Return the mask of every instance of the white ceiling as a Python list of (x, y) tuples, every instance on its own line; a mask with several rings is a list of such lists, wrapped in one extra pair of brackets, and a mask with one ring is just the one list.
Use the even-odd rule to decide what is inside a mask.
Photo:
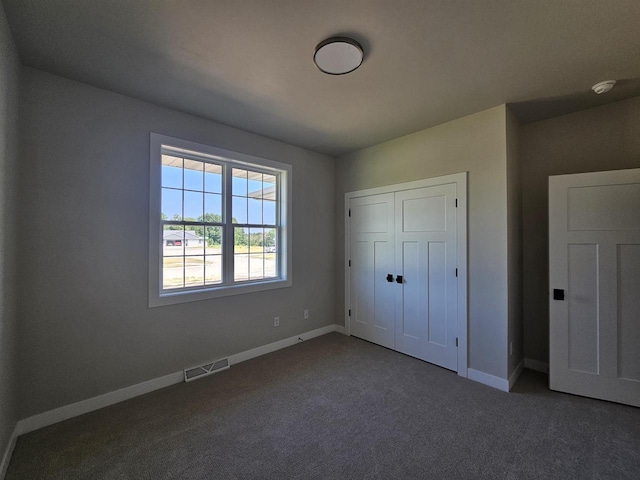
[[(23, 64), (332, 155), (343, 153), (378, 143), (504, 103), (513, 103), (514, 112), (527, 122), (640, 93), (640, 0), (319, 0), (3, 0), (5, 9)], [(364, 64), (347, 76), (327, 76), (312, 64), (313, 47), (322, 40), (333, 35), (353, 36), (365, 49)], [(590, 90), (591, 84), (608, 79), (622, 80), (610, 95), (597, 98)]]

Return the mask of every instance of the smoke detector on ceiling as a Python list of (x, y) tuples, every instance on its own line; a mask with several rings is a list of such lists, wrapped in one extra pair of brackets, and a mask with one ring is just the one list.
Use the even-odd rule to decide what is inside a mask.
[(599, 95), (605, 93), (609, 91), (613, 88), (617, 81), (613, 80), (608, 80), (606, 81), (600, 82), (596, 84), (592, 87), (592, 89), (595, 93)]

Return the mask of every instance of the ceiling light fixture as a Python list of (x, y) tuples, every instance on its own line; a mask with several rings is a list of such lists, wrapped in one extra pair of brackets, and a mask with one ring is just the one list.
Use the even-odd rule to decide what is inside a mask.
[(316, 47), (314, 55), (314, 62), (319, 69), (326, 74), (335, 75), (342, 75), (352, 72), (360, 66), (363, 60), (364, 53), (361, 45), (356, 41), (347, 37), (333, 37), (320, 42)]
[(606, 81), (600, 82), (593, 86), (592, 89), (597, 95), (605, 93), (609, 91), (613, 88), (616, 83), (616, 80), (610, 80)]

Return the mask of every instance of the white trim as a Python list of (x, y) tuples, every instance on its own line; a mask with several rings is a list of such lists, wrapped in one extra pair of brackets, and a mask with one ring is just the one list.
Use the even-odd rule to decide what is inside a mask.
[[(179, 383), (184, 382), (184, 371), (177, 372), (111, 392), (68, 405), (32, 416), (17, 422), (14, 435), (21, 435), (81, 415), (163, 388)], [(278, 341), (229, 356), (229, 363), (232, 365), (294, 345), (299, 342), (330, 333), (336, 330), (337, 325), (333, 324), (300, 334)]]
[(413, 181), (371, 188), (346, 193), (345, 197), (349, 199), (352, 198), (375, 195), (422, 188), (446, 184), (450, 183), (454, 183), (462, 179), (466, 181), (467, 176), (467, 172), (461, 172), (459, 173), (427, 178)]
[(505, 392), (509, 392), (509, 380), (505, 379), (495, 376), (470, 368), (468, 370), (468, 379), (478, 382), (491, 387)]
[(184, 379), (183, 371), (181, 371), (144, 382), (94, 397), (38, 414), (19, 421), (17, 425), (17, 432), (20, 435), (84, 414), (169, 386), (182, 382)]
[(231, 366), (253, 358), (257, 357), (294, 345), (303, 341), (330, 333), (335, 331), (335, 323), (321, 328), (297, 335), (275, 342), (236, 354), (229, 356), (229, 362)]
[(335, 324), (335, 331), (341, 334), (346, 335), (347, 335), (346, 329), (344, 326)]
[(524, 366), (525, 368), (544, 373), (549, 373), (549, 365), (548, 363), (528, 358), (524, 358)]
[(345, 223), (344, 227), (345, 235), (344, 260), (344, 283), (345, 295), (344, 316), (345, 334), (349, 336), (351, 335), (350, 326), (350, 317), (349, 312), (351, 303), (350, 294), (350, 267), (349, 263), (350, 259), (350, 236), (351, 238), (350, 229), (350, 202), (351, 198), (350, 193), (345, 193), (344, 212), (344, 219)]
[(467, 202), (468, 195), (467, 178), (468, 174), (465, 172), (459, 174), (446, 177), (447, 178), (455, 178), (457, 183), (457, 192), (458, 206), (457, 225), (458, 239), (457, 237), (458, 259), (458, 339), (459, 343), (458, 352), (458, 376), (467, 377), (468, 363), (468, 262), (467, 258), (468, 252), (468, 206)]
[(18, 435), (17, 430), (17, 424), (9, 439), (9, 443), (7, 445), (0, 463), (0, 480), (4, 480), (6, 475), (7, 470), (15, 447)]
[[(274, 289), (292, 286), (292, 171), (293, 167), (289, 164), (180, 139), (151, 132), (150, 137), (149, 256), (149, 276), (148, 301), (149, 307), (155, 307)], [(160, 212), (161, 202), (161, 155), (164, 148), (170, 148), (183, 153), (222, 162), (226, 165), (233, 165), (245, 167), (253, 167), (259, 170), (276, 170), (280, 177), (278, 221), (280, 233), (279, 240), (279, 277), (258, 282), (233, 284), (182, 290), (175, 292), (160, 292), (161, 266), (160, 217), (151, 212)], [(231, 252), (233, 237), (232, 228), (226, 228), (227, 236), (223, 244), (228, 246), (223, 255)], [(230, 263), (233, 259), (232, 254), (226, 262), (225, 278), (230, 278)], [(227, 210), (227, 219), (231, 208), (227, 199), (223, 197), (223, 204)], [(227, 174), (227, 183), (232, 182)]]
[(512, 391), (511, 390), (518, 379), (522, 373), (524, 369), (524, 359), (519, 362), (519, 363), (509, 378), (509, 391)]
[(350, 245), (350, 230), (349, 211), (351, 199), (366, 196), (389, 193), (440, 185), (455, 183), (458, 203), (457, 226), (458, 290), (458, 376), (468, 377), (468, 269), (467, 256), (468, 244), (467, 225), (468, 207), (467, 203), (468, 193), (467, 181), (468, 173), (463, 172), (455, 174), (441, 176), (398, 184), (379, 187), (345, 193), (344, 211), (345, 223), (345, 303), (344, 307), (345, 333), (350, 336), (350, 318), (348, 313), (350, 306), (350, 270), (348, 266)]

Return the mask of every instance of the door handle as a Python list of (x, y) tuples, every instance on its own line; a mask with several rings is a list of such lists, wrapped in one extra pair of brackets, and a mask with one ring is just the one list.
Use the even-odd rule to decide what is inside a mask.
[(402, 284), (403, 282), (403, 277), (402, 275), (398, 275), (396, 278), (396, 281), (398, 284)]
[(387, 282), (393, 282), (393, 276), (392, 274), (388, 274), (386, 277)]

